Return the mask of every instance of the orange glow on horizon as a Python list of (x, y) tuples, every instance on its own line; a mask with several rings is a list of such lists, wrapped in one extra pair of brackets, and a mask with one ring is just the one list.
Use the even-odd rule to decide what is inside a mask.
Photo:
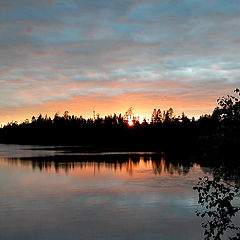
[(128, 123), (129, 126), (133, 126), (133, 121), (131, 120), (129, 120)]
[(32, 116), (37, 116), (41, 113), (44, 117), (46, 114), (52, 118), (58, 111), (61, 116), (66, 109), (70, 115), (81, 116), (85, 118), (93, 118), (93, 111), (100, 114), (100, 118), (114, 113), (124, 115), (127, 109), (129, 109), (129, 105), (134, 107), (133, 114), (141, 124), (145, 118), (147, 122), (149, 122), (154, 108), (164, 110), (166, 110), (172, 107), (176, 116), (181, 116), (182, 112), (190, 118), (193, 116), (197, 118), (202, 115), (211, 113), (216, 106), (216, 99), (218, 98), (213, 96), (211, 99), (202, 99), (201, 101), (197, 99), (190, 101), (186, 99), (179, 100), (178, 97), (165, 97), (167, 96), (151, 98), (147, 95), (139, 94), (124, 94), (119, 96), (113, 97), (73, 97), (68, 100), (51, 101), (45, 102), (35, 106), (27, 105), (19, 107), (10, 107), (1, 109), (0, 114), (0, 124), (4, 125), (10, 122), (18, 121), (19, 124), (27, 119), (31, 120)]

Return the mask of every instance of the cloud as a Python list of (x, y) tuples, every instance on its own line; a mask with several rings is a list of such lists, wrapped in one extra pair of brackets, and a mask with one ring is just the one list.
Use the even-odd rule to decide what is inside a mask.
[(240, 22), (238, 1), (211, 1), (199, 0), (195, 1), (185, 0), (181, 1), (153, 0), (146, 1), (128, 0), (100, 1), (46, 0), (34, 1), (26, 0), (0, 1), (0, 53), (0, 109), (12, 106), (38, 105), (56, 101), (67, 101), (75, 97), (95, 98), (110, 98), (131, 94), (150, 98), (155, 98), (164, 93), (166, 97), (175, 94), (181, 99), (191, 96), (194, 102), (200, 95), (201, 101), (212, 98), (220, 93), (225, 94), (225, 89), (239, 87)]

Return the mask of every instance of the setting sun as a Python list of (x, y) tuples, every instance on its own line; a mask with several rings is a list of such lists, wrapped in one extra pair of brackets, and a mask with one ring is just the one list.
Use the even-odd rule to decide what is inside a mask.
[(129, 126), (133, 126), (133, 121), (131, 120), (129, 120), (128, 123)]
[(0, 0), (0, 183), (0, 240), (74, 240), (78, 239), (91, 240), (188, 240), (211, 239), (239, 239), (240, 215), (233, 216), (240, 210), (239, 186), (240, 178), (240, 160), (238, 162), (240, 139), (240, 1), (212, 0), (51, 0)]

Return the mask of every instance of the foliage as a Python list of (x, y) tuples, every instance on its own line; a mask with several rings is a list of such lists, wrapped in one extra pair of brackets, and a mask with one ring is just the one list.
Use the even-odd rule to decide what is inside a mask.
[(219, 146), (240, 144), (239, 133), (240, 135), (240, 103), (239, 99), (240, 95), (239, 89), (235, 89), (234, 91), (236, 95), (237, 96), (232, 96), (228, 95), (218, 99), (218, 103), (219, 107), (214, 110), (212, 116), (212, 118), (214, 118), (218, 120), (218, 126), (216, 132), (214, 136), (214, 139)]
[(218, 101), (219, 108), (218, 108), (215, 110), (220, 112), (218, 113), (220, 116), (222, 121), (227, 121), (227, 122), (236, 120), (239, 121), (240, 113), (240, 103), (239, 99), (240, 95), (240, 91), (238, 88), (234, 90), (234, 92), (236, 96), (228, 95), (218, 99), (217, 101)]
[(198, 203), (205, 207), (206, 209), (204, 212), (196, 211), (197, 216), (203, 217), (206, 221), (202, 223), (202, 226), (205, 230), (204, 234), (205, 236), (205, 240), (215, 239), (213, 240), (221, 240), (227, 230), (234, 230), (235, 236), (230, 237), (230, 240), (234, 240), (239, 239), (240, 233), (240, 228), (233, 223), (232, 219), (240, 209), (239, 207), (234, 206), (232, 202), (235, 198), (239, 198), (239, 187), (234, 184), (232, 185), (229, 183), (222, 181), (220, 177), (216, 177), (211, 180), (207, 177), (200, 178), (198, 183), (193, 189), (198, 191), (199, 199)]

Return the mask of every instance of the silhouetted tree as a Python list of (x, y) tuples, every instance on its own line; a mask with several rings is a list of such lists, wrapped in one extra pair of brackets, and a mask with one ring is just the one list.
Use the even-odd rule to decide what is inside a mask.
[(196, 210), (196, 215), (201, 217), (206, 220), (202, 224), (202, 226), (205, 230), (204, 234), (206, 240), (214, 239), (215, 240), (221, 240), (224, 235), (228, 230), (232, 230), (233, 236), (228, 239), (235, 240), (239, 239), (240, 235), (240, 227), (235, 225), (232, 220), (232, 219), (240, 209), (239, 207), (233, 205), (233, 200), (237, 198), (240, 199), (239, 191), (239, 187), (233, 182), (225, 182), (219, 175), (210, 180), (208, 177), (200, 178), (198, 183), (193, 189), (198, 191), (199, 198), (198, 203), (203, 206), (207, 209), (201, 212)]

